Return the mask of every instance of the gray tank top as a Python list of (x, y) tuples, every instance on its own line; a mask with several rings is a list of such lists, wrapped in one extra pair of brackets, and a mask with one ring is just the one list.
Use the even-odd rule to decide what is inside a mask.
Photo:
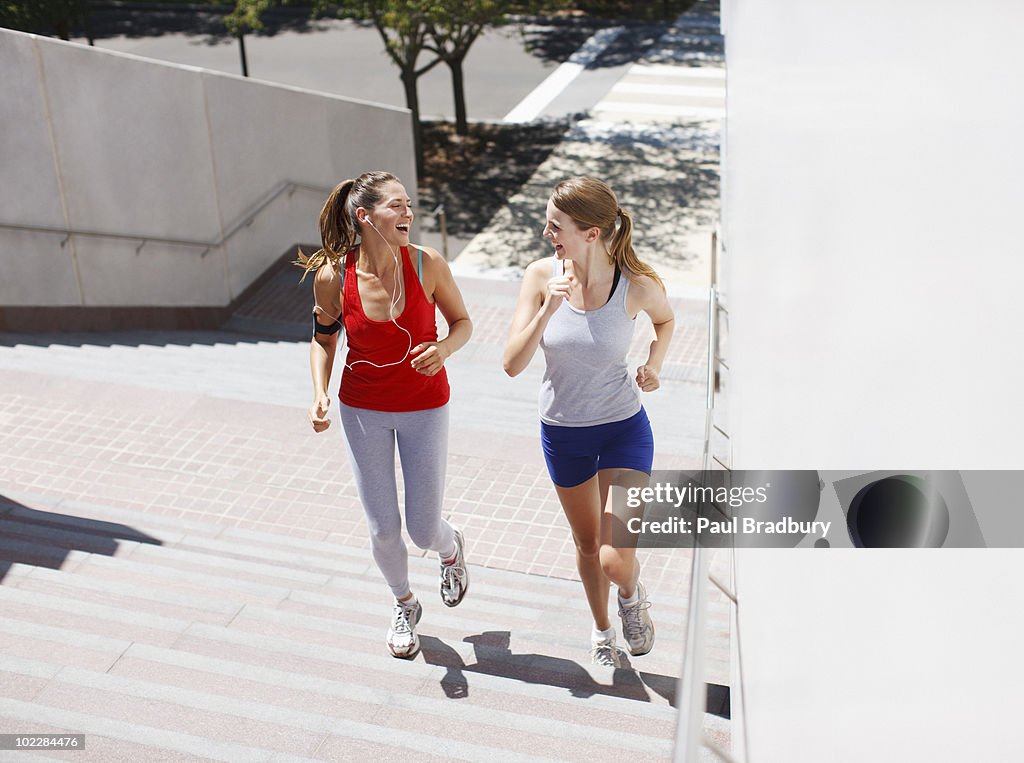
[[(609, 301), (599, 308), (584, 311), (571, 306), (566, 299), (550, 318), (539, 343), (547, 362), (539, 396), (540, 417), (547, 424), (572, 427), (592, 426), (624, 420), (636, 414), (641, 408), (639, 391), (624, 360), (631, 345), (634, 323), (625, 308), (630, 279), (623, 273)], [(552, 277), (560, 275), (564, 267), (562, 262), (552, 257)]]

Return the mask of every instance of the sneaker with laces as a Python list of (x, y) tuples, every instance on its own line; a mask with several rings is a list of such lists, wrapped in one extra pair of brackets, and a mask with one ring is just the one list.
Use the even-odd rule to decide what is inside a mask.
[(613, 667), (618, 668), (622, 666), (620, 652), (614, 636), (608, 639), (592, 640), (591, 655), (591, 659), (593, 664)]
[(422, 607), (418, 600), (413, 605), (408, 606), (396, 600), (393, 611), (392, 621), (387, 634), (387, 645), (392, 655), (397, 658), (410, 659), (416, 655), (421, 647), (415, 628), (422, 615)]
[(618, 612), (622, 623), (623, 636), (629, 648), (629, 653), (634, 656), (644, 655), (651, 651), (655, 638), (655, 630), (648, 610), (651, 605), (643, 585), (638, 580), (637, 585), (637, 602), (631, 605), (624, 605), (620, 603)]
[(465, 546), (463, 535), (459, 530), (455, 530), (456, 553), (454, 559), (449, 562), (441, 561), (440, 566), (440, 593), (443, 603), (449, 607), (455, 607), (462, 601), (468, 590), (469, 581), (464, 552)]

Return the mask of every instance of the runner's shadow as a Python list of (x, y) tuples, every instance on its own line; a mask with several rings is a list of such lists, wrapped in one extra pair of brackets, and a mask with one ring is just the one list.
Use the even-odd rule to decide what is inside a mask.
[(466, 637), (464, 641), (473, 644), (477, 662), (468, 666), (455, 649), (436, 637), (421, 636), (421, 653), (428, 664), (446, 667), (447, 672), (440, 682), (445, 695), (453, 700), (469, 697), (469, 683), (465, 674), (475, 673), (567, 689), (573, 697), (587, 698), (597, 695), (604, 695), (644, 702), (651, 702), (648, 686), (675, 706), (674, 685), (676, 678), (638, 673), (629, 666), (614, 669), (611, 684), (600, 683), (581, 665), (571, 660), (538, 654), (513, 654), (510, 649), (510, 631), (487, 631), (481, 634)]
[(122, 543), (137, 543), (162, 545), (162, 541), (126, 525), (83, 517), (39, 510), (31, 508), (0, 494), (0, 585), (15, 564), (60, 570), (73, 551), (109, 556), (114, 556)]

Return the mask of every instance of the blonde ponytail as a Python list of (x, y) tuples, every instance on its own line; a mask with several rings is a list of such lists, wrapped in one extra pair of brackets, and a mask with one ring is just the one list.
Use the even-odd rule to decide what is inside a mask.
[(610, 257), (619, 269), (635, 276), (648, 276), (665, 290), (664, 283), (653, 268), (637, 258), (632, 242), (633, 219), (629, 212), (620, 208), (615, 194), (606, 183), (591, 177), (575, 177), (560, 182), (553, 191), (551, 198), (556, 207), (569, 216), (582, 231), (596, 226), (601, 232), (601, 238), (607, 243)]
[(624, 270), (636, 275), (647, 276), (659, 284), (664, 292), (665, 288), (664, 282), (653, 268), (639, 259), (632, 244), (632, 236), (633, 222), (631, 214), (626, 210), (618, 208), (616, 216), (620, 218), (619, 224), (611, 237), (609, 245), (609, 253), (613, 260), (620, 270)]

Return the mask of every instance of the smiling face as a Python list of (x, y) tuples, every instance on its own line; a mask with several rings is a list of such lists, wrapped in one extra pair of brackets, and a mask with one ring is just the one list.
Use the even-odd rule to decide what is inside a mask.
[(372, 220), (372, 229), (368, 222), (363, 226), (363, 237), (375, 235), (370, 231), (375, 230), (390, 244), (404, 246), (409, 245), (409, 235), (414, 216), (411, 200), (402, 184), (396, 181), (390, 181), (381, 188), (381, 201), (371, 209), (365, 210), (362, 220)]
[(596, 238), (599, 232), (597, 228), (581, 229), (573, 219), (554, 204), (553, 200), (548, 200), (546, 212), (546, 224), (542, 235), (551, 241), (554, 247), (556, 257), (560, 259), (572, 259), (583, 254)]

